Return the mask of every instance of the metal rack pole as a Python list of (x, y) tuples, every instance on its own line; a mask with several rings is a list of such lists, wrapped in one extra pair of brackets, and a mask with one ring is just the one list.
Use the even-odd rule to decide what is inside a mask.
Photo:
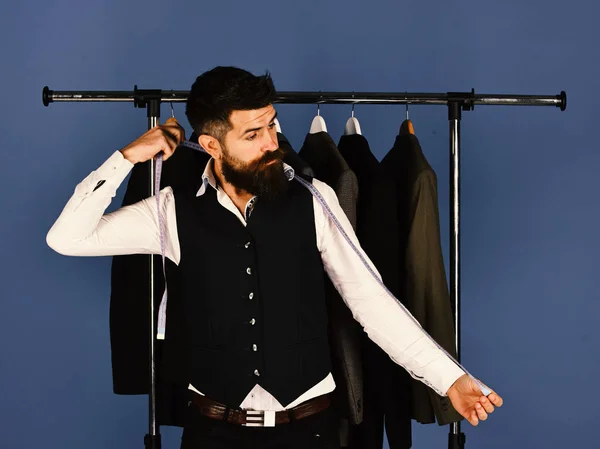
[[(450, 297), (454, 313), (454, 324), (455, 338), (456, 360), (460, 363), (460, 134), (461, 104), (455, 100), (448, 103), (449, 134), (450, 140), (450, 221), (450, 275), (449, 279)], [(461, 422), (455, 422), (450, 425), (449, 440), (448, 445), (449, 449), (463, 449), (466, 440), (465, 435), (461, 431)]]
[[(162, 444), (160, 431), (160, 427), (157, 421), (156, 380), (156, 342), (155, 337), (156, 333), (155, 314), (155, 295), (156, 291), (155, 280), (155, 255), (149, 255), (149, 299), (150, 305), (148, 346), (149, 344), (149, 367), (150, 385), (148, 409), (149, 415), (149, 430), (144, 439), (145, 449), (161, 449)], [(149, 90), (147, 91), (141, 91), (135, 100), (135, 107), (147, 107), (148, 127), (149, 130), (157, 126), (160, 118), (161, 92), (157, 90)], [(149, 195), (152, 196), (156, 193), (154, 184), (155, 174), (155, 163), (154, 159), (150, 159), (148, 169), (149, 182), (148, 187)]]
[[(309, 92), (281, 91), (276, 94), (275, 103), (302, 104), (408, 104), (447, 105), (449, 101), (456, 101), (462, 104), (481, 105), (538, 106), (555, 106), (565, 111), (566, 105), (566, 94), (563, 90), (559, 95), (546, 95), (542, 96), (530, 95), (482, 94), (475, 94), (474, 91), (461, 93), (441, 93), (367, 92)], [(138, 90), (136, 85), (133, 91), (57, 91), (51, 90), (46, 86), (43, 90), (43, 104), (47, 106), (53, 102), (138, 102), (141, 95), (146, 91)], [(170, 90), (152, 90), (159, 93), (161, 102), (183, 103), (187, 100), (190, 91)]]

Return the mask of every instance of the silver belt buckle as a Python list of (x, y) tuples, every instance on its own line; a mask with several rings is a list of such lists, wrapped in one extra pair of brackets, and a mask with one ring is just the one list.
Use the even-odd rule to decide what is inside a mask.
[(253, 427), (275, 427), (275, 416), (276, 412), (271, 410), (272, 411), (263, 411), (248, 410), (246, 413), (246, 423), (242, 426)]

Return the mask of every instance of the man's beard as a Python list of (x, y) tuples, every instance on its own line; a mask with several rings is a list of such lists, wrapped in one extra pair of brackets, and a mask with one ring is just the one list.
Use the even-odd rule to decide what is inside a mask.
[[(221, 164), (222, 173), (226, 181), (237, 188), (248, 192), (253, 195), (270, 198), (274, 198), (281, 195), (286, 192), (289, 186), (289, 182), (284, 173), (282, 159), (285, 153), (279, 148), (276, 150), (267, 152), (263, 157), (256, 161), (248, 163), (244, 163), (230, 154), (224, 145), (223, 150)], [(268, 164), (271, 160), (276, 162)]]

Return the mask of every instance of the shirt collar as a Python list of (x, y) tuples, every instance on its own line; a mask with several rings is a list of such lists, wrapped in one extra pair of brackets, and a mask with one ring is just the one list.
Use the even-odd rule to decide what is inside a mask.
[[(216, 190), (217, 190), (217, 184), (213, 169), (214, 158), (211, 158), (207, 163), (204, 171), (202, 175), (202, 183), (196, 195), (198, 197), (202, 196), (206, 191), (208, 184)], [(295, 176), (295, 172), (293, 168), (289, 165), (283, 162), (284, 173), (288, 181), (293, 180)]]

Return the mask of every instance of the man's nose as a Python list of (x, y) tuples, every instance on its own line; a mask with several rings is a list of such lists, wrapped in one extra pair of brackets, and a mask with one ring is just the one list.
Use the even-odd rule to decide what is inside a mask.
[(279, 146), (278, 145), (278, 140), (276, 135), (272, 136), (271, 137), (270, 132), (267, 136), (266, 141), (263, 147), (263, 151), (272, 151), (276, 150)]

